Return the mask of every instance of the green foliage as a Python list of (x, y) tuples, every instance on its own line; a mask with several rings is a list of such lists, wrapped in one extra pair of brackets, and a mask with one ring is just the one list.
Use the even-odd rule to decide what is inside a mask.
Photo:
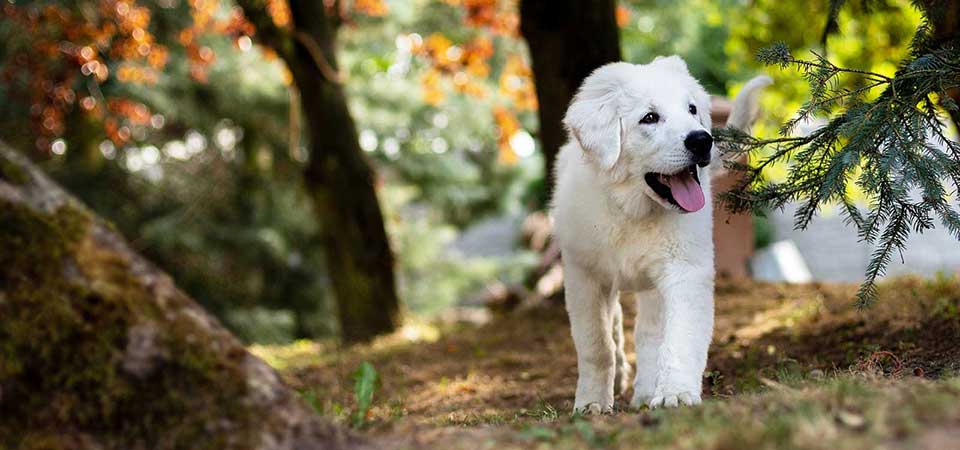
[(373, 403), (374, 392), (379, 388), (379, 375), (373, 365), (368, 362), (364, 361), (352, 375), (354, 382), (354, 393), (356, 405), (356, 410), (352, 415), (351, 419), (354, 427), (360, 427), (365, 423), (367, 415)]
[[(335, 312), (312, 204), (304, 191), (301, 176), (306, 158), (304, 120), (296, 106), (297, 93), (282, 62), (256, 46), (242, 51), (232, 37), (214, 33), (196, 37), (198, 45), (209, 47), (217, 57), (207, 68), (206, 83), (191, 78), (188, 51), (178, 40), (179, 31), (192, 24), (188, 2), (137, 2), (150, 10), (149, 32), (169, 50), (169, 60), (155, 84), (126, 83), (113, 79), (99, 87), (107, 98), (127, 98), (145, 104), (157, 123), (130, 125), (131, 142), (115, 148), (100, 128), (85, 123), (75, 107), (66, 119), (66, 155), (46, 155), (45, 170), (99, 214), (113, 221), (143, 254), (173, 276), (181, 286), (245, 341), (279, 341), (335, 335)], [(399, 201), (386, 205), (404, 303), (412, 314), (434, 314), (505, 271), (518, 272), (513, 260), (473, 259), (451, 254), (447, 247), (461, 229), (484, 217), (522, 210), (524, 187), (538, 177), (541, 164), (534, 155), (512, 166), (499, 163), (492, 110), (503, 103), (497, 86), (508, 52), (524, 47), (520, 39), (497, 37), (488, 79), (480, 80), (492, 95), (479, 99), (453, 94), (440, 106), (427, 105), (423, 100), (422, 77), (431, 65), (398, 44), (397, 37), (428, 36), (439, 31), (461, 45), (479, 32), (463, 25), (462, 9), (438, 0), (391, 0), (389, 14), (383, 18), (361, 17), (340, 29), (338, 56), (351, 109), (362, 137), (374, 137), (376, 146), (367, 148), (377, 170), (381, 198), (399, 189), (408, 193)], [(30, 120), (30, 108), (20, 83), (0, 83), (0, 133), (24, 149), (32, 148)], [(29, 39), (7, 23), (0, 23), (0, 33), (16, 39), (0, 40), (0, 56), (13, 56)], [(519, 116), (526, 129), (536, 129), (533, 112)], [(81, 9), (96, 2), (51, 2)], [(17, 174), (0, 165), (0, 177), (13, 181)], [(217, 16), (227, 15), (232, 2), (221, 2)]]
[(624, 0), (619, 3), (631, 11), (631, 22), (621, 28), (622, 49), (626, 62), (645, 63), (660, 55), (679, 54), (684, 57), (693, 75), (712, 93), (725, 94), (729, 82), (734, 75), (728, 66), (728, 52), (723, 48), (729, 35), (729, 22), (724, 15), (742, 13), (742, 2), (731, 0), (714, 1), (702, 0)]
[[(798, 228), (804, 229), (824, 206), (836, 203), (849, 223), (857, 227), (861, 239), (876, 246), (858, 296), (858, 304), (865, 305), (876, 297), (875, 280), (881, 275), (895, 252), (902, 251), (911, 232), (921, 233), (934, 227), (937, 220), (960, 240), (960, 214), (951, 203), (949, 183), (960, 189), (960, 144), (948, 137), (944, 111), (956, 111), (957, 107), (944, 93), (960, 85), (960, 52), (951, 44), (932, 44), (930, 26), (923, 23), (916, 34), (909, 54), (893, 77), (872, 71), (839, 67), (820, 54), (809, 60), (795, 58), (783, 42), (757, 53), (763, 63), (798, 69), (809, 84), (810, 98), (781, 129), (782, 137), (769, 139), (753, 138), (732, 130), (723, 131), (720, 136), (736, 152), (764, 151), (754, 165), (733, 164), (746, 174), (741, 184), (721, 198), (732, 211), (759, 210), (781, 208), (789, 202), (801, 201), (794, 220)], [(833, 116), (829, 122), (804, 136), (792, 136), (799, 124), (821, 116)], [(772, 164), (790, 162), (785, 181), (771, 182), (766, 179), (764, 170)], [(867, 214), (862, 214), (851, 195), (850, 187), (855, 185), (870, 202)]]
[[(387, 18), (343, 29), (341, 33), (341, 63), (351, 76), (350, 81), (345, 85), (361, 136), (366, 135), (371, 145), (366, 150), (374, 157), (381, 174), (389, 183), (416, 187), (411, 202), (417, 205), (428, 206), (446, 223), (463, 228), (485, 217), (521, 208), (521, 196), (527, 183), (539, 177), (542, 164), (534, 157), (523, 159), (517, 166), (499, 162), (493, 110), (506, 103), (499, 92), (498, 80), (507, 61), (507, 55), (526, 46), (521, 40), (503, 37), (495, 38), (494, 55), (489, 59), (490, 73), (486, 78), (475, 78), (490, 94), (477, 97), (457, 93), (451, 89), (441, 104), (435, 106), (424, 102), (423, 77), (433, 66), (412, 52), (406, 39), (425, 39), (434, 34), (440, 34), (461, 45), (481, 33), (476, 29), (463, 25), (462, 9), (437, 0), (397, 0), (390, 3), (391, 13)], [(521, 114), (519, 118), (526, 130), (536, 130), (535, 115), (532, 111)]]
[(752, 222), (754, 230), (754, 245), (756, 249), (764, 248), (770, 245), (773, 241), (775, 237), (775, 228), (771, 221), (764, 215), (758, 214), (752, 214)]
[(387, 223), (394, 251), (401, 256), (398, 273), (400, 293), (407, 307), (415, 313), (429, 317), (437, 314), (461, 301), (465, 294), (480, 291), (493, 280), (500, 280), (506, 283), (517, 282), (523, 278), (527, 268), (536, 263), (536, 256), (530, 252), (520, 252), (502, 257), (467, 257), (449, 249), (457, 235), (457, 228), (444, 222), (442, 213), (414, 202), (418, 191), (414, 186), (396, 185), (382, 191), (381, 200), (388, 217), (393, 218)]
[[(754, 59), (758, 52), (776, 42), (781, 41), (798, 54), (814, 51), (828, 56), (833, 63), (841, 67), (870, 71), (892, 76), (897, 68), (897, 64), (908, 52), (907, 48), (921, 20), (921, 15), (908, 0), (889, 0), (871, 3), (868, 15), (861, 1), (853, 1), (839, 11), (836, 18), (840, 32), (830, 34), (826, 44), (822, 42), (823, 25), (830, 10), (830, 0), (814, 0), (803, 2), (771, 0), (756, 0), (746, 3), (740, 3), (725, 13), (737, 19), (726, 21), (730, 33), (723, 45), (727, 68), (735, 78), (745, 80), (762, 71), (773, 77), (775, 88), (767, 89), (761, 100), (762, 114), (754, 129), (758, 136), (774, 137), (778, 130), (810, 96), (809, 85), (799, 71), (766, 69)], [(780, 180), (786, 176), (785, 166), (770, 167), (769, 175), (771, 179)], [(799, 23), (798, 18), (813, 19)]]

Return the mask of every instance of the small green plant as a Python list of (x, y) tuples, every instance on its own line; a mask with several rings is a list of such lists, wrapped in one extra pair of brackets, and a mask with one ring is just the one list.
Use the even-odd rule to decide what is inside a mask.
[(352, 423), (354, 427), (359, 427), (364, 424), (373, 402), (374, 393), (379, 386), (379, 375), (373, 365), (368, 362), (364, 361), (352, 375), (354, 382), (354, 393), (356, 404), (356, 409), (352, 417)]
[(519, 416), (535, 418), (543, 422), (552, 422), (557, 420), (560, 416), (558, 410), (548, 402), (542, 399), (539, 399), (536, 407), (531, 410), (522, 410)]
[(797, 360), (789, 358), (787, 358), (778, 362), (777, 366), (775, 370), (776, 381), (786, 385), (797, 385), (804, 380), (804, 373), (802, 365)]
[(719, 370), (707, 371), (704, 376), (707, 380), (710, 390), (712, 397), (718, 397), (722, 394), (721, 390), (723, 381), (723, 375)]
[(404, 401), (403, 399), (396, 399), (391, 401), (389, 407), (390, 413), (390, 417), (394, 419), (400, 419), (406, 415), (406, 411)]

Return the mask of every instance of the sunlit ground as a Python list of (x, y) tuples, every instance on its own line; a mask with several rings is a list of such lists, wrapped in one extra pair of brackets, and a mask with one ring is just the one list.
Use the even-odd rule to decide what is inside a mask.
[[(342, 421), (354, 409), (352, 372), (363, 360), (373, 363), (382, 381), (364, 427), (393, 445), (421, 441), (457, 448), (473, 448), (479, 438), (512, 448), (546, 445), (574, 448), (589, 443), (616, 448), (633, 448), (640, 443), (669, 448), (868, 448), (880, 443), (942, 443), (941, 437), (958, 435), (960, 412), (950, 406), (960, 398), (960, 357), (954, 349), (960, 338), (960, 278), (943, 276), (932, 280), (905, 278), (884, 283), (878, 305), (860, 312), (852, 305), (853, 285), (722, 284), (718, 289), (716, 331), (704, 387), (705, 406), (675, 411), (636, 412), (624, 410), (629, 397), (617, 399), (621, 410), (613, 417), (587, 420), (570, 417), (576, 376), (575, 357), (563, 308), (551, 305), (509, 313), (485, 325), (415, 325), (368, 345), (341, 348), (328, 344), (302, 341), (288, 346), (255, 346), (252, 350), (275, 366), (295, 388), (310, 395), (320, 413)], [(396, 441), (402, 432), (413, 436)]]

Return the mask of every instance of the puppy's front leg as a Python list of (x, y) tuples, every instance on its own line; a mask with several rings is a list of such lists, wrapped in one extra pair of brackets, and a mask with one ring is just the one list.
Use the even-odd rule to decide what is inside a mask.
[(601, 285), (582, 269), (573, 264), (564, 264), (566, 310), (568, 310), (578, 363), (578, 380), (575, 400), (574, 411), (591, 414), (607, 413), (612, 412), (614, 395), (613, 388), (615, 373), (615, 346), (612, 331), (613, 321), (610, 297), (603, 292)]
[(702, 379), (713, 331), (714, 308), (713, 299), (713, 267), (700, 267), (689, 264), (670, 264), (656, 283), (663, 298), (663, 343), (659, 356), (657, 386), (648, 404), (652, 407), (664, 406), (673, 407), (681, 404), (694, 405), (701, 402)]
[(635, 332), (636, 364), (636, 375), (631, 406), (638, 408), (643, 405), (648, 404), (653, 397), (657, 386), (657, 380), (659, 373), (659, 358), (664, 339), (663, 322), (663, 298), (656, 289), (650, 289), (645, 291), (634, 293), (636, 305), (636, 318), (634, 322)]

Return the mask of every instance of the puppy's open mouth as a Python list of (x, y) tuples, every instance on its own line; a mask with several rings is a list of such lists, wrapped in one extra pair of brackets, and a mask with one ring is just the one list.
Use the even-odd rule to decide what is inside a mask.
[(670, 175), (651, 172), (645, 174), (645, 181), (659, 197), (686, 212), (695, 212), (703, 208), (705, 204), (705, 200), (697, 171), (697, 167), (694, 163), (679, 172)]

